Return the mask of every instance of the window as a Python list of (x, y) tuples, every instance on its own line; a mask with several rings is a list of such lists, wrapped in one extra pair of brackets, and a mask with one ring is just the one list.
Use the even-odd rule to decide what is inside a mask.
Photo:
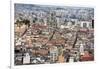
[(83, 23), (83, 28), (86, 28), (87, 26), (87, 24), (85, 23)]

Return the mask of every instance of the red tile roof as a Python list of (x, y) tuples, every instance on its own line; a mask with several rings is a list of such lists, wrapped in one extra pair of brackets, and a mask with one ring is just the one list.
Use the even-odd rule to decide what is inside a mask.
[(37, 24), (33, 24), (32, 27), (34, 29), (46, 29), (48, 27), (46, 26)]

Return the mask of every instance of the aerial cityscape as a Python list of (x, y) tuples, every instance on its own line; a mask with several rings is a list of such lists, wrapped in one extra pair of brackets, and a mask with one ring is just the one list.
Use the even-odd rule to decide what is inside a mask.
[(77, 62), (92, 61), (94, 60), (94, 8), (88, 7), (82, 7), (66, 6), (62, 6), (46, 5), (28, 4), (15, 3), (14, 6), (14, 64), (17, 65), (29, 65), (44, 64), (63, 63)]

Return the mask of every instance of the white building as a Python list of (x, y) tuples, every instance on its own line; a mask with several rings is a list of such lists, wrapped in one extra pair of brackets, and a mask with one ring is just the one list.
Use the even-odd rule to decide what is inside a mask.
[(30, 57), (29, 53), (26, 53), (23, 59), (23, 64), (29, 64), (30, 62)]
[(74, 57), (70, 57), (69, 62), (74, 62)]
[(80, 22), (80, 27), (85, 28), (92, 28), (92, 22), (88, 21), (80, 21), (79, 24)]
[(58, 51), (57, 47), (53, 47), (50, 49), (50, 53), (51, 61), (55, 62), (53, 61), (57, 60), (58, 52)]
[(80, 50), (79, 48), (80, 54), (80, 55), (84, 55), (84, 45), (82, 44), (80, 44)]

